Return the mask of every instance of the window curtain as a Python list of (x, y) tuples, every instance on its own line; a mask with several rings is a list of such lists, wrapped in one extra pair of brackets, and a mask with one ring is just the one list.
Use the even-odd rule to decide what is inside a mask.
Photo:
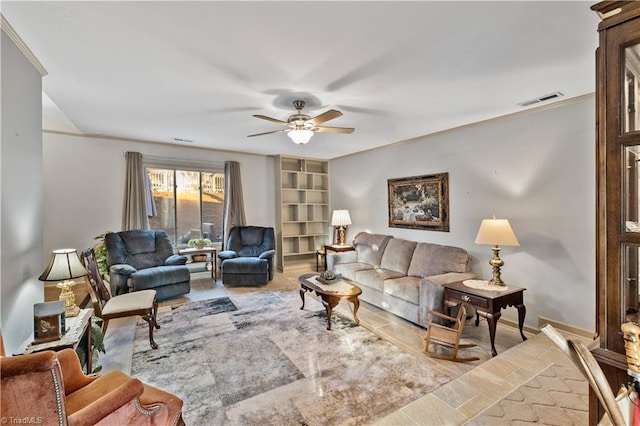
[(125, 152), (126, 168), (124, 198), (122, 224), (122, 230), (145, 229), (149, 229), (149, 223), (147, 213), (147, 195), (148, 189), (145, 170), (142, 160), (142, 154), (135, 152)]
[(240, 163), (236, 161), (227, 161), (225, 164), (225, 197), (223, 211), (223, 236), (222, 249), (226, 246), (228, 235), (231, 229), (235, 226), (246, 226), (243, 196)]

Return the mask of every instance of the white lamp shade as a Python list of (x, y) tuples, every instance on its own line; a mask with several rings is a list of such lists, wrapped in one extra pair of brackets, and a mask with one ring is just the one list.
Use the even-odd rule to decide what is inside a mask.
[(82, 264), (75, 249), (60, 249), (53, 251), (48, 265), (39, 278), (40, 281), (63, 281), (84, 276), (89, 274)]
[(313, 131), (307, 130), (295, 129), (297, 130), (292, 130), (287, 133), (287, 135), (291, 138), (294, 143), (299, 144), (305, 144), (309, 142), (313, 134)]
[(348, 210), (334, 210), (332, 216), (331, 225), (334, 226), (347, 226), (352, 224), (351, 219)]
[(477, 244), (504, 245), (509, 246), (519, 246), (519, 243), (507, 219), (497, 219), (484, 219), (481, 224), (480, 228), (476, 237), (475, 242)]

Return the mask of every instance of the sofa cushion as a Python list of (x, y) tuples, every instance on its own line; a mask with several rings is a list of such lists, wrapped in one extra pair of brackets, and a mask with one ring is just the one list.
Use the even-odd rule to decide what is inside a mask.
[(383, 291), (383, 282), (390, 278), (397, 278), (405, 275), (395, 271), (378, 268), (365, 270), (357, 271), (355, 275), (355, 281), (358, 286), (366, 286), (374, 289), (379, 291)]
[(144, 253), (150, 253), (156, 251), (155, 240), (155, 233), (148, 230), (132, 230), (132, 231), (120, 234), (127, 252), (132, 255)]
[(358, 262), (380, 267), (380, 262), (383, 254), (388, 243), (393, 237), (388, 235), (372, 234), (365, 232), (361, 232), (356, 235), (353, 242), (357, 255)]
[(383, 285), (384, 287), (383, 291), (386, 294), (416, 305), (420, 305), (419, 290), (420, 278), (416, 277), (404, 276), (405, 277), (394, 278), (385, 280)]
[(403, 240), (405, 239), (392, 238), (394, 239), (389, 240), (382, 257), (380, 266), (384, 269), (392, 270), (406, 275), (410, 265), (413, 253), (416, 247), (417, 243), (413, 241)]
[(266, 259), (262, 259), (255, 257), (239, 257), (237, 258), (228, 259), (222, 262), (222, 267), (223, 276), (226, 274), (250, 274), (254, 273), (261, 274), (266, 274), (268, 270), (268, 263)]
[(355, 263), (337, 264), (335, 266), (335, 271), (333, 272), (340, 273), (346, 279), (353, 281), (355, 281), (356, 272), (370, 269), (374, 269), (372, 265), (364, 263), (356, 262)]
[(142, 269), (131, 275), (134, 285), (132, 289), (136, 291), (147, 289), (153, 289), (157, 287), (190, 281), (190, 273), (189, 268), (185, 265), (177, 265), (175, 266), (161, 266), (143, 269)]
[(467, 272), (469, 264), (469, 255), (463, 248), (427, 243), (418, 243), (411, 260), (407, 275), (418, 277), (427, 277), (452, 272)]

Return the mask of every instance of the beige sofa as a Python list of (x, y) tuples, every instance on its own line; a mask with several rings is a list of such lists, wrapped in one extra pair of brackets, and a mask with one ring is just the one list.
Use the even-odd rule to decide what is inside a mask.
[(444, 290), (441, 284), (475, 278), (476, 276), (470, 269), (470, 257), (463, 248), (405, 240), (386, 235), (361, 232), (355, 238), (353, 242), (356, 251), (327, 254), (327, 268), (341, 274), (345, 278), (352, 281), (362, 289), (361, 300), (372, 304), (419, 325), (425, 328), (427, 319), (427, 313), (431, 308), (442, 312)]

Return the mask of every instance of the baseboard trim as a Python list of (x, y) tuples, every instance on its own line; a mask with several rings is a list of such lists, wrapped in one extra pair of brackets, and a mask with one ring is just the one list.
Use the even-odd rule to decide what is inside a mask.
[(538, 316), (538, 327), (540, 328), (545, 325), (548, 324), (560, 330), (589, 340), (593, 340), (595, 335), (595, 331), (589, 330), (584, 329), (554, 320), (542, 316)]
[[(560, 330), (589, 340), (593, 340), (595, 335), (594, 331), (584, 329), (567, 324), (544, 317), (540, 316), (538, 318), (538, 328), (533, 327), (526, 325), (523, 328), (524, 331), (531, 334), (538, 334), (542, 326), (549, 324), (555, 328)], [(503, 325), (518, 329), (518, 325), (517, 321), (501, 318), (499, 323)]]

